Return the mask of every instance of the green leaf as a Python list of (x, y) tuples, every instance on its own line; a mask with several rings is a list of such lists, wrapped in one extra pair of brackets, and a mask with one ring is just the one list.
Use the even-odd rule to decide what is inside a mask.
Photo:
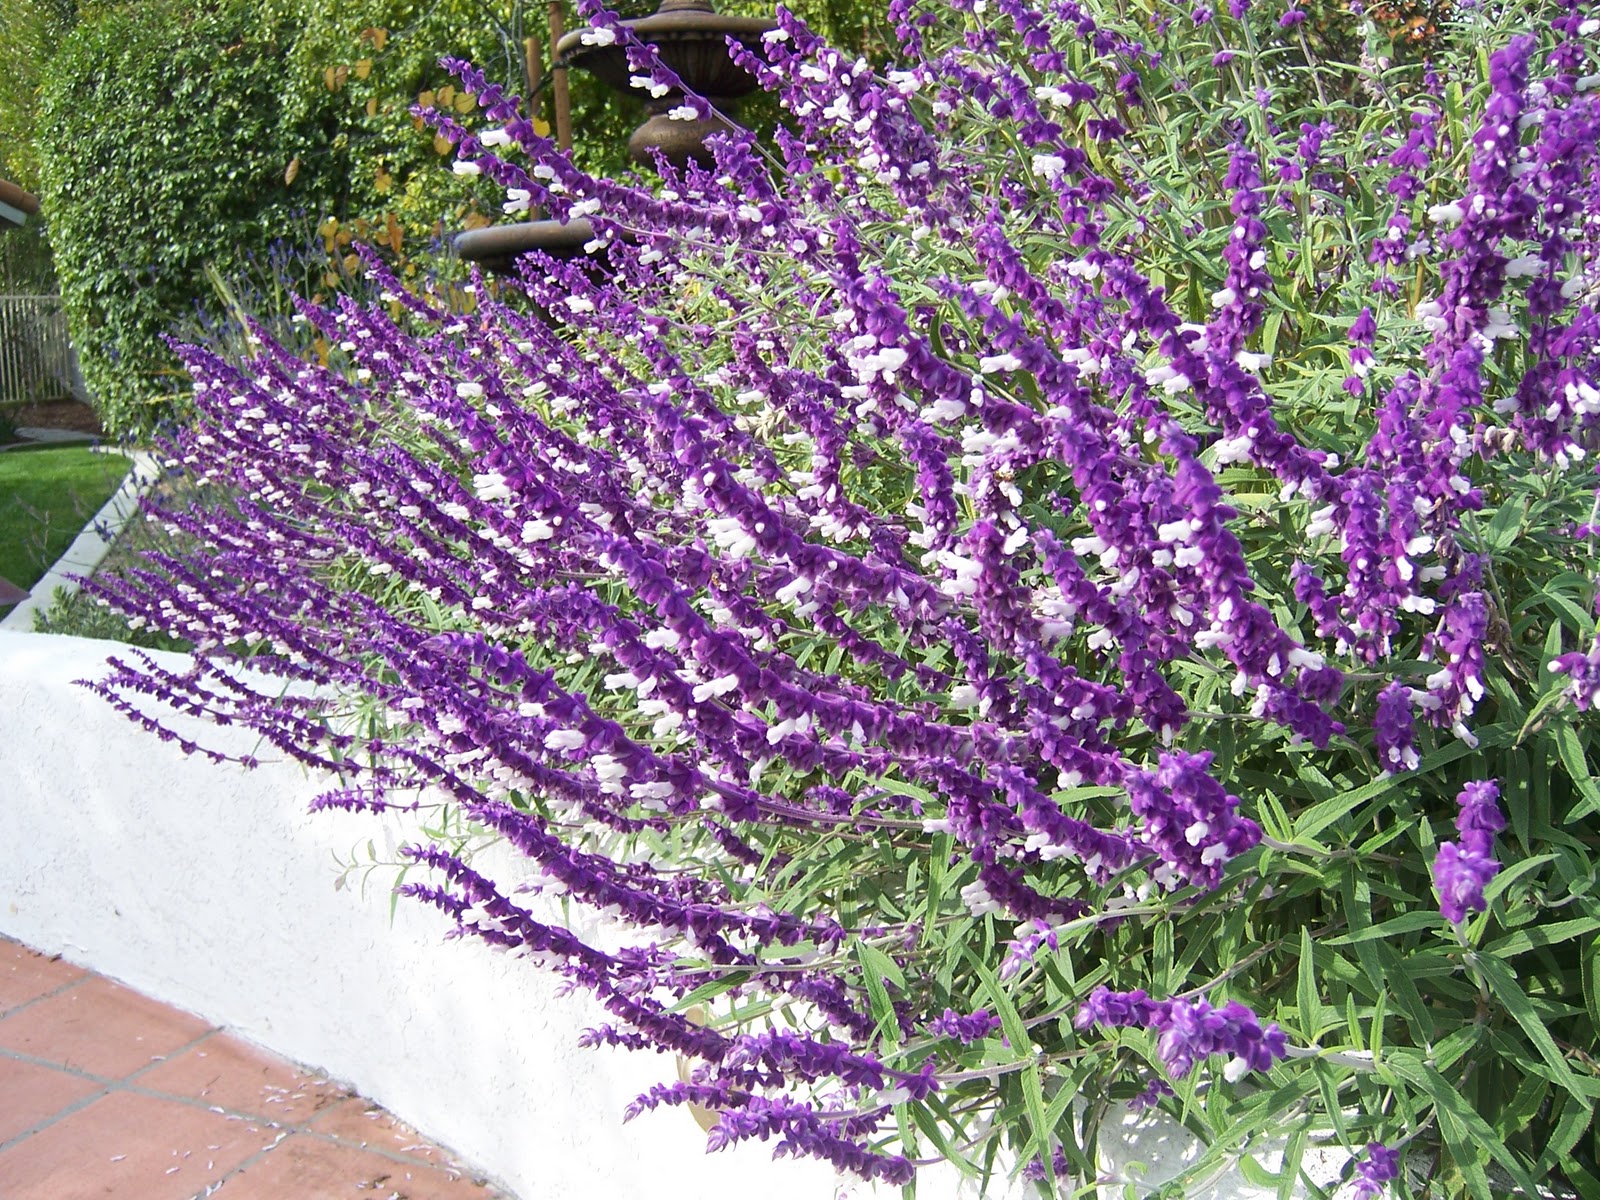
[(978, 977), (983, 989), (992, 1003), (1001, 1022), (1003, 1031), (1018, 1059), (1032, 1054), (1032, 1041), (1021, 1016), (1007, 991), (992, 971), (983, 964), (970, 947), (963, 944), (959, 948), (960, 954)]
[(1560, 1158), (1559, 1166), (1566, 1180), (1575, 1190), (1580, 1200), (1600, 1200), (1600, 1180), (1569, 1154), (1565, 1154)]
[(1315, 948), (1308, 928), (1302, 927), (1301, 936), (1300, 961), (1298, 967), (1297, 994), (1302, 1034), (1308, 1042), (1315, 1041), (1321, 1032), (1320, 1005), (1316, 983)]
[(933, 937), (937, 919), (945, 896), (945, 884), (953, 839), (950, 834), (937, 834), (933, 839), (927, 858), (928, 877), (922, 911), (922, 946), (928, 946)]
[(1377, 939), (1386, 939), (1421, 930), (1441, 927), (1445, 924), (1442, 916), (1436, 909), (1408, 913), (1367, 927), (1358, 931), (1328, 940), (1327, 944), (1331, 946), (1360, 943)]
[(1584, 947), (1581, 957), (1581, 983), (1585, 1004), (1593, 1027), (1600, 1028), (1600, 939), (1596, 939)]
[(877, 1032), (883, 1043), (892, 1051), (899, 1047), (899, 1024), (885, 984), (885, 978), (898, 979), (903, 985), (903, 977), (897, 965), (882, 952), (862, 941), (856, 941), (853, 946), (856, 957), (861, 967), (871, 1013), (877, 1023)]
[[(1296, 828), (1296, 839), (1314, 839), (1319, 832), (1342, 819), (1361, 805), (1398, 790), (1403, 779), (1430, 775), (1452, 762), (1476, 752), (1467, 743), (1457, 740), (1423, 756), (1416, 770), (1407, 776), (1378, 778), (1313, 806), (1302, 813)], [(1480, 750), (1498, 748), (1513, 739), (1510, 731), (1499, 725), (1477, 730)]]
[(1565, 823), (1571, 824), (1593, 813), (1600, 812), (1600, 784), (1595, 781), (1589, 770), (1583, 746), (1574, 728), (1569, 724), (1562, 724), (1553, 731), (1556, 744), (1561, 760), (1583, 797), (1583, 802), (1572, 809), (1564, 819)]
[(1461, 1169), (1476, 1200), (1495, 1200), (1486, 1176), (1478, 1160), (1478, 1151), (1486, 1151), (1529, 1196), (1539, 1195), (1538, 1188), (1526, 1167), (1495, 1133), (1487, 1123), (1439, 1073), (1424, 1064), (1416, 1064), (1399, 1055), (1392, 1055), (1380, 1071), (1399, 1074), (1420, 1088), (1434, 1103), (1441, 1129), (1456, 1165)]
[(1511, 866), (1497, 873), (1484, 890), (1485, 900), (1491, 903), (1508, 890), (1511, 885), (1524, 876), (1558, 857), (1554, 854), (1545, 854), (1521, 860)]
[(1541, 1173), (1548, 1171), (1560, 1160), (1565, 1159), (1592, 1123), (1593, 1113), (1591, 1108), (1574, 1097), (1568, 1096), (1561, 1109), (1561, 1114), (1556, 1126), (1543, 1149), (1535, 1169)]
[(1475, 953), (1468, 960), (1485, 978), (1491, 990), (1529, 1038), (1542, 1059), (1551, 1069), (1556, 1083), (1575, 1095), (1581, 1093), (1580, 1085), (1547, 1029), (1512, 973), (1499, 959)]
[(1535, 703), (1520, 727), (1516, 739), (1517, 744), (1524, 742), (1531, 732), (1542, 726), (1550, 711), (1563, 704), (1569, 681), (1562, 676), (1559, 681), (1547, 688)]
[[(1055, 1178), (1049, 1139), (1052, 1131), (1044, 1101), (1042, 1079), (1038, 1063), (1034, 1060), (1021, 1070), (1021, 1080), (1024, 1102), (1030, 1127), (1030, 1136), (1020, 1155), (1022, 1163), (1030, 1162), (1036, 1157), (1043, 1160), (1048, 1182), (1053, 1191)], [(962, 946), (962, 953), (995, 1008), (1013, 1052), (1020, 1058), (1033, 1058), (1033, 1045), (1025, 1024), (1004, 986), (997, 978), (968, 947)]]
[(681, 1012), (711, 1000), (744, 983), (749, 978), (749, 971), (731, 971), (726, 975), (701, 985), (693, 990), (673, 1006), (673, 1011)]
[(1486, 945), (1481, 953), (1503, 960), (1539, 947), (1554, 945), (1600, 928), (1600, 918), (1584, 917), (1521, 929)]
[(1482, 544), (1489, 549), (1497, 552), (1507, 550), (1516, 539), (1526, 513), (1526, 499), (1516, 498), (1505, 502), (1483, 530), (1481, 536)]
[[(943, 1103), (933, 1106), (925, 1103), (909, 1105), (912, 1121), (923, 1135), (933, 1144), (945, 1161), (950, 1162), (965, 1176), (976, 1177), (980, 1170), (950, 1142), (940, 1117), (954, 1126), (955, 1120)], [(935, 1115), (934, 1106), (941, 1110), (939, 1116)]]

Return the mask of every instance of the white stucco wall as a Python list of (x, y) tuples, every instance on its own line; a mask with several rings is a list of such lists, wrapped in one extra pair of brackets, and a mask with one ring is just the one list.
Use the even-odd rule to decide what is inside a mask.
[[(841, 1183), (825, 1164), (769, 1161), (770, 1147), (748, 1145), (708, 1157), (700, 1129), (685, 1110), (657, 1111), (624, 1126), (620, 1114), (634, 1096), (675, 1075), (671, 1058), (576, 1047), (578, 1030), (604, 1018), (598, 1007), (576, 996), (557, 997), (556, 980), (470, 940), (445, 940), (446, 918), (409, 900), (390, 913), (390, 873), (337, 890), (338, 863), (372, 839), (382, 857), (419, 836), (402, 818), (305, 811), (322, 786), (293, 763), (268, 762), (255, 772), (216, 766), (141, 731), (73, 681), (100, 675), (113, 643), (0, 631), (0, 932), (118, 979), (356, 1087), (522, 1197), (648, 1195), (658, 1200), (759, 1195), (765, 1200), (832, 1200)], [(1171, 1176), (1196, 1149), (1181, 1131), (1159, 1124), (1131, 1129), (1121, 1160), (1153, 1164), (1147, 1181)], [(215, 748), (249, 753), (259, 749), (249, 735), (173, 718), (173, 726)], [(1190, 1193), (1197, 1200), (1251, 1200), (1273, 1194), (1231, 1172)], [(953, 1177), (928, 1171), (918, 1193), (927, 1200), (955, 1195)], [(1345, 1157), (1336, 1150), (1319, 1163), (1318, 1176), (1332, 1179)]]

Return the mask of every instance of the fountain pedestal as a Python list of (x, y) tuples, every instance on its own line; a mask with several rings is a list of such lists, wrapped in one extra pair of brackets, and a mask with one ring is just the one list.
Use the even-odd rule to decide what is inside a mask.
[[(710, 120), (674, 121), (666, 114), (684, 103), (684, 91), (676, 90), (647, 102), (648, 119), (629, 138), (630, 157), (643, 166), (653, 166), (657, 150), (679, 169), (691, 161), (708, 167), (712, 160), (705, 139), (712, 134), (737, 126), (729, 119), (739, 100), (757, 88), (757, 79), (731, 60), (727, 41), (731, 37), (758, 54), (763, 47), (762, 36), (777, 27), (770, 19), (733, 17), (717, 13), (709, 0), (664, 0), (653, 15), (620, 22), (642, 42), (654, 46), (663, 64), (672, 70), (689, 90), (707, 99), (716, 112)], [(583, 30), (567, 33), (557, 47), (557, 59), (593, 74), (606, 85), (624, 94), (636, 93), (624, 45), (584, 46)]]
[[(685, 103), (682, 90), (646, 101), (647, 119), (634, 131), (627, 146), (632, 160), (653, 168), (657, 152), (679, 170), (691, 162), (708, 167), (713, 159), (705, 140), (713, 134), (738, 127), (730, 117), (740, 99), (757, 88), (756, 78), (730, 60), (727, 39), (731, 37), (759, 54), (763, 35), (777, 27), (770, 19), (725, 16), (716, 12), (709, 0), (663, 0), (654, 15), (621, 21), (639, 40), (655, 47), (661, 59), (695, 94), (705, 97), (715, 110), (708, 120), (673, 120), (668, 114)], [(590, 222), (545, 220), (487, 227), (458, 234), (453, 243), (459, 256), (498, 273), (512, 273), (517, 257), (537, 250), (559, 259), (579, 258), (594, 234)], [(610, 87), (624, 94), (638, 94), (633, 87), (624, 45), (584, 45), (582, 29), (563, 35), (555, 49), (556, 63), (588, 71)]]

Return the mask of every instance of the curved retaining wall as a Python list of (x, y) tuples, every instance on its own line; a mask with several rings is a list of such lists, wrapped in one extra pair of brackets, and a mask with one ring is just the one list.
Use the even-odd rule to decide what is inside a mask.
[[(760, 1195), (763, 1200), (828, 1200), (859, 1189), (816, 1162), (770, 1161), (770, 1148), (754, 1144), (707, 1156), (702, 1132), (685, 1110), (661, 1110), (623, 1126), (621, 1114), (632, 1097), (675, 1075), (671, 1058), (576, 1046), (578, 1030), (604, 1018), (597, 1006), (577, 996), (558, 996), (556, 979), (471, 941), (445, 939), (445, 917), (406, 900), (391, 908), (392, 870), (352, 874), (341, 888), (338, 858), (367, 857), (369, 841), (382, 859), (421, 835), (404, 818), (305, 811), (324, 784), (291, 762), (266, 761), (254, 772), (216, 765), (142, 732), (74, 681), (98, 676), (116, 644), (0, 630), (0, 933), (102, 972), (353, 1086), (521, 1196), (607, 1197), (642, 1193), (663, 1200)], [(1191, 1139), (1168, 1123), (1129, 1126), (1126, 1146), (1107, 1167), (1112, 1178), (1136, 1161), (1152, 1168), (1123, 1178), (1167, 1178), (1198, 1152)], [(217, 750), (247, 753), (260, 749), (248, 734), (172, 716), (172, 727)], [(1248, 1200), (1275, 1195), (1230, 1172), (1191, 1192), (1195, 1200)], [(918, 1189), (924, 1200), (966, 1193), (950, 1174), (929, 1171)], [(1334, 1178), (1345, 1156), (1335, 1152), (1317, 1166), (1319, 1180)], [(155, 655), (177, 669), (187, 658)]]

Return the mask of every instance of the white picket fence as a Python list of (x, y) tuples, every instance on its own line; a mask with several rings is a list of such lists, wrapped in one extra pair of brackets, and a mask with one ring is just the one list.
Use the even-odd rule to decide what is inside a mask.
[(48, 401), (70, 397), (82, 400), (87, 398), (71, 343), (61, 297), (53, 295), (0, 294), (0, 404)]

